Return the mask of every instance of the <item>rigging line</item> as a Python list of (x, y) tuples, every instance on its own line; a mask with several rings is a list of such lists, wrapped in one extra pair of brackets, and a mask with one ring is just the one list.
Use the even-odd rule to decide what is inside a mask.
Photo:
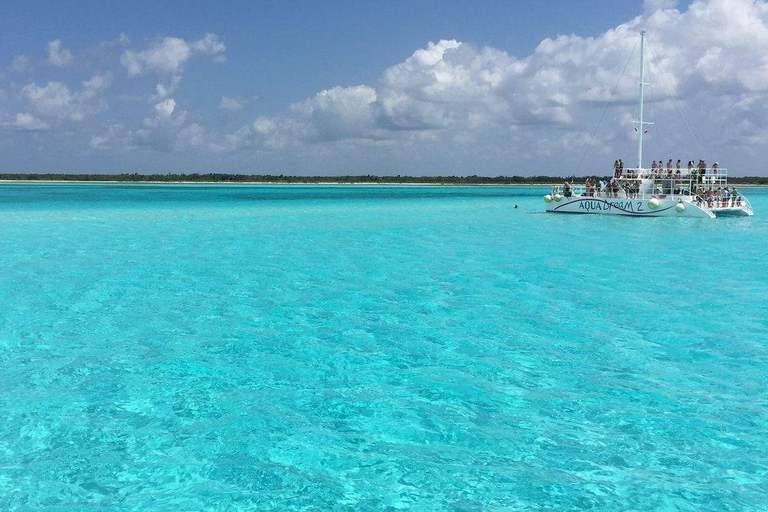
[(639, 131), (639, 127), (634, 129), (630, 129), (628, 136), (626, 139), (626, 147), (623, 154), (632, 154), (633, 150), (635, 153), (637, 144), (634, 138), (635, 134), (633, 132)]
[[(678, 113), (683, 120), (700, 154), (705, 154), (699, 142), (698, 138), (692, 129), (677, 100), (679, 92), (675, 86), (674, 81), (669, 80), (669, 84), (674, 93), (672, 97), (672, 100)], [(656, 59), (654, 50), (648, 41), (648, 47), (654, 60)], [(665, 80), (666, 85), (666, 76), (662, 73), (660, 73), (660, 77)]]
[(661, 126), (659, 122), (658, 122), (656, 106), (657, 99), (655, 95), (653, 85), (652, 87), (652, 82), (655, 75), (651, 70), (650, 63), (649, 61), (648, 72), (649, 70), (649, 79), (651, 82), (649, 89), (650, 99), (649, 106), (650, 112), (650, 116), (653, 121), (655, 129), (655, 138), (657, 146), (657, 149), (665, 149), (661, 147), (661, 141), (663, 140), (661, 136)]
[(591, 136), (590, 140), (577, 166), (576, 173), (579, 173), (584, 160), (589, 150), (598, 130), (609, 107), (610, 106), (627, 68), (637, 47), (638, 43), (637, 40), (630, 54), (619, 78), (613, 90), (609, 100), (604, 109), (601, 115), (597, 125)]

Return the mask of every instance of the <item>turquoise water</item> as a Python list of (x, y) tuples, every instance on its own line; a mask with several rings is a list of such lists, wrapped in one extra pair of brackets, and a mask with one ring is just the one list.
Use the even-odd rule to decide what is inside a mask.
[(768, 503), (768, 190), (745, 189), (758, 213), (753, 218), (659, 219), (544, 214), (543, 188), (197, 186), (5, 184), (0, 195), (0, 511), (99, 510), (111, 511), (382, 510), (456, 511), (575, 510), (765, 511)]

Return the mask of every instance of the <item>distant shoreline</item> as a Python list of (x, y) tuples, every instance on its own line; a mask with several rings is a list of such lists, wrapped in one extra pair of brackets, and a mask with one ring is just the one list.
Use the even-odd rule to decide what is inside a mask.
[(565, 178), (541, 175), (525, 177), (519, 176), (502, 176), (490, 177), (473, 175), (469, 176), (406, 176), (402, 175), (388, 176), (362, 175), (327, 176), (303, 176), (213, 173), (205, 174), (127, 174), (111, 175), (89, 174), (48, 174), (0, 173), (0, 181), (21, 182), (71, 182), (94, 183), (150, 183), (154, 184), (171, 183), (200, 184), (212, 183), (217, 184), (239, 184), (264, 185), (268, 184), (333, 185), (443, 185), (547, 185), (562, 184)]
[[(442, 187), (546, 187), (562, 183), (463, 183), (441, 182), (418, 183), (410, 182), (302, 182), (238, 181), (152, 181), (148, 180), (136, 181), (106, 180), (86, 180), (0, 179), (0, 186), (14, 184), (73, 184), (94, 185), (98, 184), (113, 185), (198, 185), (202, 186), (209, 185), (245, 186), (250, 185), (277, 186), (385, 186)], [(768, 187), (768, 183), (752, 183), (736, 181), (729, 181), (729, 185), (744, 187)]]
[[(571, 180), (575, 178), (542, 175), (528, 176), (502, 176), (490, 177), (473, 175), (469, 176), (385, 176), (363, 175), (331, 176), (303, 176), (212, 173), (206, 174), (123, 174), (115, 175), (93, 174), (50, 174), (0, 173), (0, 183), (31, 183), (137, 184), (238, 185), (321, 185), (325, 186), (348, 185), (437, 186), (525, 186), (538, 187), (562, 184), (566, 179)], [(730, 177), (730, 184), (740, 186), (768, 186), (768, 177), (750, 177)], [(581, 182), (588, 178), (609, 180), (608, 176), (586, 176), (576, 178), (576, 182)]]
[(138, 185), (142, 184), (155, 185), (234, 185), (266, 185), (285, 186), (289, 185), (304, 186), (310, 185), (327, 186), (371, 185), (378, 186), (457, 186), (513, 187), (531, 187), (552, 186), (554, 183), (459, 183), (437, 182), (424, 183), (402, 182), (281, 182), (255, 181), (147, 181), (92, 180), (8, 180), (0, 179), (0, 184), (12, 184), (16, 183), (35, 184), (64, 184), (68, 183), (81, 184), (129, 184)]
[[(11, 185), (15, 183), (22, 183), (30, 185), (37, 184), (43, 185), (47, 184), (58, 185), (69, 183), (80, 185), (198, 185), (227, 185), (231, 186), (246, 185), (265, 185), (278, 187), (293, 186), (327, 186), (344, 187), (358, 185), (385, 187), (551, 187), (555, 183), (426, 183), (392, 182), (383, 183), (370, 181), (352, 182), (321, 182), (317, 181), (307, 182), (293, 182), (289, 183), (269, 181), (128, 181), (106, 180), (0, 180), (0, 185)], [(740, 187), (768, 187), (767, 183), (745, 183), (738, 181), (729, 181), (728, 184)]]

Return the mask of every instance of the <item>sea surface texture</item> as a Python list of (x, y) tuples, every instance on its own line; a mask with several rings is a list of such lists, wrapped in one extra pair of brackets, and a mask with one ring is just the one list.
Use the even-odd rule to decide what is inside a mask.
[(753, 218), (682, 219), (543, 214), (545, 188), (338, 186), (255, 186), (3, 184), (0, 195), (0, 511), (582, 511), (766, 511), (768, 503), (768, 190), (745, 189), (757, 212)]

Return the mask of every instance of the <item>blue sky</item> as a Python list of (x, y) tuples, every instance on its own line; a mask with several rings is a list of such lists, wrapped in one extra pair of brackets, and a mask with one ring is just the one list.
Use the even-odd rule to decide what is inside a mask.
[[(330, 2), (4, 2), (0, 8), (0, 172), (229, 172), (287, 174), (583, 174), (609, 168), (615, 158), (633, 159), (632, 125), (636, 64), (631, 64), (607, 110), (606, 105), (642, 28), (648, 30), (652, 49), (661, 54), (650, 72), (654, 82), (647, 110), (656, 123), (645, 144), (661, 158), (720, 160), (737, 175), (762, 174), (768, 142), (764, 95), (768, 89), (768, 9), (765, 2), (748, 0), (702, 0), (690, 4), (670, 1), (622, 2), (597, 0), (585, 2), (488, 1)], [(700, 122), (697, 111), (716, 117)], [(675, 119), (680, 109), (690, 118)], [(604, 121), (591, 138), (604, 111)]]

